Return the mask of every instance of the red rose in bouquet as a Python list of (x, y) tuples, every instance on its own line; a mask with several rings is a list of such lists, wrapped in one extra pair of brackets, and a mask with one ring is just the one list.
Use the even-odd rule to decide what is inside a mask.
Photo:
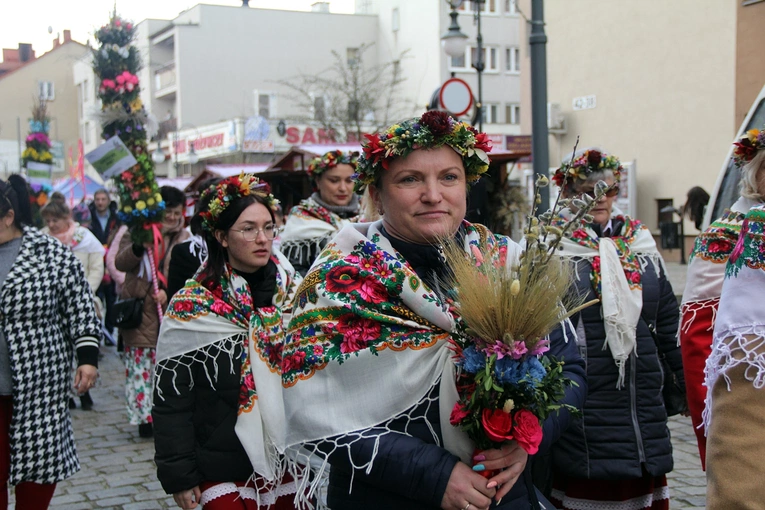
[(530, 411), (523, 409), (516, 412), (514, 416), (514, 438), (523, 449), (530, 455), (535, 455), (542, 440), (543, 434), (539, 419)]
[(499, 443), (514, 439), (512, 432), (513, 426), (513, 420), (511, 414), (505, 412), (501, 409), (489, 409), (487, 408), (482, 410), (481, 419), (481, 423), (485, 432), (487, 437), (492, 441)]

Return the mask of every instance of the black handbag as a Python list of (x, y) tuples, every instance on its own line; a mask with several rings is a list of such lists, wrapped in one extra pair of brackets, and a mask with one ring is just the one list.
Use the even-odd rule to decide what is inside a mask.
[(130, 298), (121, 301), (117, 301), (112, 305), (113, 319), (113, 323), (120, 329), (128, 330), (139, 328), (142, 322), (144, 298)]

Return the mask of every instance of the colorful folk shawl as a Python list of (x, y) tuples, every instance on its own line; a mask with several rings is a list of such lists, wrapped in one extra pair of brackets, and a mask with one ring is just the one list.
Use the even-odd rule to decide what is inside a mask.
[[(609, 348), (619, 370), (618, 388), (623, 387), (626, 361), (636, 346), (636, 329), (642, 309), (642, 273), (650, 260), (658, 273), (663, 265), (663, 260), (657, 250), (654, 239), (646, 227), (636, 220), (618, 213), (612, 216), (612, 222), (619, 221), (624, 222), (620, 232), (610, 237), (601, 238), (589, 227), (572, 231), (562, 242), (563, 249), (560, 254), (575, 261), (586, 260), (591, 264), (590, 281), (601, 303), (606, 333), (606, 344)], [(569, 214), (565, 210), (554, 224), (562, 228)]]
[[(311, 488), (305, 492), (310, 495), (326, 473), (328, 454), (346, 447), (350, 459), (350, 444), (362, 438), (378, 438), (391, 432), (389, 425), (395, 418), (425, 419), (423, 408), (439, 405), (442, 437), (433, 440), (469, 463), (473, 447), (465, 434), (448, 423), (450, 412), (457, 399), (454, 364), (449, 340), (460, 324), (446, 303), (420, 279), (412, 268), (380, 232), (382, 221), (369, 224), (354, 224), (344, 227), (320, 256), (298, 290), (283, 355), (284, 408), (289, 426), (284, 445), (290, 451), (303, 445), (303, 454), (313, 458), (315, 474)], [(470, 245), (491, 248), (509, 264), (517, 263), (520, 247), (506, 237), (493, 235), (484, 227), (463, 222), (465, 251), (470, 254)], [(362, 465), (350, 460), (355, 469), (371, 469), (371, 461)]]
[[(686, 287), (683, 294), (681, 335), (689, 330), (698, 313), (705, 308), (712, 308), (714, 317), (721, 293), (726, 265), (729, 257), (738, 240), (745, 214), (757, 203), (745, 198), (740, 198), (730, 209), (726, 210), (722, 217), (715, 221), (702, 233), (697, 237), (693, 250), (689, 258)], [(710, 332), (714, 325), (714, 318), (708, 328)]]
[(713, 407), (712, 398), (714, 385), (719, 377), (724, 377), (730, 390), (730, 380), (726, 374), (729, 370), (740, 365), (747, 366), (745, 377), (758, 389), (765, 387), (765, 316), (762, 304), (765, 299), (765, 205), (760, 204), (749, 211), (742, 224), (739, 238), (728, 260), (715, 324), (712, 351), (705, 370), (707, 393), (706, 407), (704, 411), (704, 423), (708, 430)]
[(356, 218), (343, 219), (337, 214), (332, 212), (318, 203), (312, 197), (302, 201), (290, 211), (284, 230), (280, 237), (280, 249), (289, 259), (294, 261), (298, 260), (300, 265), (309, 266), (314, 262), (309, 259), (312, 254), (318, 254), (339, 230), (347, 224), (354, 222)]
[[(156, 385), (158, 397), (164, 399), (162, 388), (173, 387), (178, 391), (175, 385), (175, 375), (178, 370), (192, 371), (192, 366), (197, 363), (204, 367), (206, 378), (214, 388), (220, 370), (234, 370), (233, 357), (238, 356), (241, 360), (241, 387), (236, 432), (253, 466), (259, 494), (276, 491), (281, 495), (294, 492), (295, 487), (279, 486), (281, 462), (265, 424), (272, 417), (262, 408), (259, 398), (276, 387), (276, 392), (281, 392), (278, 373), (256, 371), (261, 364), (253, 361), (262, 358), (273, 359), (276, 367), (284, 339), (283, 328), (290, 317), (292, 297), (300, 281), (288, 261), (278, 251), (274, 251), (272, 259), (277, 265), (276, 286), (272, 307), (253, 308), (251, 295), (247, 282), (227, 265), (224, 275), (218, 285), (211, 289), (201, 284), (201, 269), (172, 299), (161, 327), (157, 348)], [(222, 351), (233, 361), (227, 366), (216, 366), (211, 373), (205, 363)], [(160, 383), (167, 378), (171, 384)], [(277, 395), (274, 399), (280, 403), (281, 397)], [(284, 425), (277, 414), (279, 425)]]

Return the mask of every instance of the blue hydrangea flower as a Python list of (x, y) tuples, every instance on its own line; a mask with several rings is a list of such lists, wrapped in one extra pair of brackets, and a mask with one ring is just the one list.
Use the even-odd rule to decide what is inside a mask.
[(463, 350), (460, 362), (461, 367), (466, 371), (472, 374), (474, 374), (484, 369), (486, 362), (486, 358), (484, 354), (476, 350), (475, 346), (471, 345)]
[(531, 357), (524, 362), (524, 377), (534, 383), (534, 385), (539, 384), (546, 374), (546, 370), (542, 364), (537, 357)]
[(521, 368), (522, 363), (507, 356), (496, 360), (494, 369), (496, 380), (502, 384), (517, 384), (522, 379), (523, 375)]

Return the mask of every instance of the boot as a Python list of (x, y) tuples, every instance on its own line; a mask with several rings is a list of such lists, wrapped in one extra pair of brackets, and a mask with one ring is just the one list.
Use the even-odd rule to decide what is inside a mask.
[(88, 391), (80, 397), (81, 405), (81, 409), (85, 411), (88, 411), (92, 409), (93, 405), (93, 401)]
[(75, 398), (70, 397), (68, 400), (68, 406), (70, 410), (72, 409), (76, 409), (76, 403), (74, 399)]
[(139, 435), (142, 438), (149, 438), (153, 437), (153, 427), (151, 423), (147, 423), (143, 424), (138, 425)]

